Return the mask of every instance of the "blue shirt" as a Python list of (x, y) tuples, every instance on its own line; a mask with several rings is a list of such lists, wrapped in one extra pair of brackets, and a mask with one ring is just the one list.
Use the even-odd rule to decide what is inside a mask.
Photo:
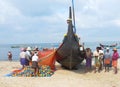
[(111, 58), (111, 56), (110, 52), (105, 52), (104, 57), (105, 59), (110, 58)]

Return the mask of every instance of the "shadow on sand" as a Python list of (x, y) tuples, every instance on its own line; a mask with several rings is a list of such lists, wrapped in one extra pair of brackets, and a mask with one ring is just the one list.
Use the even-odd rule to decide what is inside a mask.
[[(93, 73), (94, 73), (94, 66), (92, 65), (91, 69), (90, 69), (86, 71), (86, 68), (85, 63), (80, 63), (82, 64), (79, 64), (76, 68), (71, 70), (67, 69), (64, 67), (63, 67), (59, 64), (56, 65), (56, 70), (65, 70), (79, 74)], [(97, 73), (104, 72), (105, 72), (105, 68), (103, 66), (101, 71), (100, 69), (100, 72)], [(111, 67), (109, 68), (109, 72), (114, 69)], [(119, 67), (118, 70), (119, 72)], [(106, 72), (108, 72), (107, 70)]]
[(94, 71), (93, 65), (92, 67), (89, 71), (86, 71), (85, 68), (85, 64), (83, 63), (79, 64), (78, 66), (71, 70), (67, 69), (68, 68), (63, 67), (59, 64), (56, 65), (56, 70), (65, 70), (73, 72), (80, 74), (86, 74), (88, 72), (90, 73)]

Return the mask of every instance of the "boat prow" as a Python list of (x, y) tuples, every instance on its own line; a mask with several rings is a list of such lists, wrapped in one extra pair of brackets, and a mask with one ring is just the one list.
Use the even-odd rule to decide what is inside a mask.
[(80, 48), (78, 36), (75, 34), (73, 30), (72, 19), (71, 6), (69, 10), (70, 11), (69, 14), (69, 20), (67, 20), (68, 26), (68, 31), (66, 35), (65, 34), (63, 42), (59, 48), (58, 47), (56, 54), (57, 52), (57, 59), (56, 60), (64, 67), (68, 69), (73, 69), (85, 59), (81, 57), (81, 52), (79, 48)]

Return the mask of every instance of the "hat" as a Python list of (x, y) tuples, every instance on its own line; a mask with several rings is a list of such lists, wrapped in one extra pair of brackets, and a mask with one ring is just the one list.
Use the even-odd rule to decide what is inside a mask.
[(31, 50), (31, 47), (27, 47), (27, 50)]
[(115, 48), (113, 48), (113, 51), (117, 51), (117, 49)]

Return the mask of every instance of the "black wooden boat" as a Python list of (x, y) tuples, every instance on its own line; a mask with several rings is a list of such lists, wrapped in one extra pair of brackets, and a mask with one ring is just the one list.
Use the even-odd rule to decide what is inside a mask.
[(80, 51), (80, 48), (79, 39), (76, 34), (73, 30), (72, 18), (72, 14), (71, 7), (69, 9), (69, 19), (67, 20), (68, 26), (68, 31), (66, 35), (64, 37), (63, 41), (61, 45), (57, 50), (57, 58), (56, 60), (64, 67), (68, 69), (72, 69), (76, 68), (76, 66), (82, 62), (84, 59), (85, 53), (84, 49), (83, 51)]

